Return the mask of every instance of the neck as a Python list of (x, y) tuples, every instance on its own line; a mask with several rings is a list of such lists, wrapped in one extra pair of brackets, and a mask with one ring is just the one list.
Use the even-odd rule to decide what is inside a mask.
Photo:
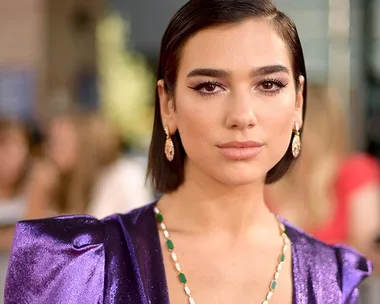
[(172, 230), (177, 230), (178, 232), (211, 234), (216, 231), (230, 234), (235, 237), (245, 234), (250, 231), (256, 231), (268, 228), (277, 229), (274, 217), (269, 211), (266, 206), (263, 195), (264, 187), (264, 181), (262, 180), (241, 186), (231, 186), (223, 184), (214, 180), (209, 177), (192, 176), (185, 178), (185, 182), (178, 190), (173, 193), (165, 195), (160, 201), (158, 205)]

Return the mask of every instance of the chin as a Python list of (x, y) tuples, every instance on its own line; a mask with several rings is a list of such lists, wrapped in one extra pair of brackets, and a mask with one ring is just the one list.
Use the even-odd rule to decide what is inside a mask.
[(216, 162), (212, 160), (205, 162), (203, 159), (202, 162), (194, 163), (189, 162), (190, 171), (193, 171), (191, 175), (199, 182), (204, 178), (213, 180), (221, 184), (232, 187), (238, 187), (264, 181), (270, 166), (266, 166), (261, 162), (244, 162), (228, 163)]
[(237, 187), (244, 186), (255, 183), (259, 181), (260, 182), (264, 181), (267, 172), (265, 170), (265, 172), (257, 170), (250, 170), (244, 169), (246, 170), (235, 170), (235, 172), (231, 172), (231, 170), (227, 170), (223, 172), (219, 172), (215, 174), (214, 173), (214, 178), (220, 182), (220, 183), (233, 187)]

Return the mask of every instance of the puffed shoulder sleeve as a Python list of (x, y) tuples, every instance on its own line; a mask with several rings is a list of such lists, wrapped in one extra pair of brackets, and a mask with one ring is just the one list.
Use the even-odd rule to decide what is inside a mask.
[(16, 227), (11, 256), (5, 286), (5, 304), (42, 304), (63, 303), (67, 304), (78, 303), (84, 304), (103, 303), (104, 274), (105, 260), (103, 223), (95, 218), (86, 216), (68, 216), (57, 218), (19, 222)]
[(354, 250), (344, 246), (337, 246), (336, 250), (338, 261), (340, 265), (341, 271), (341, 279), (343, 300), (342, 303), (349, 304), (354, 304), (358, 303), (359, 299), (359, 294), (358, 287), (362, 282), (366, 278), (371, 275), (373, 268), (371, 262), (362, 256)]

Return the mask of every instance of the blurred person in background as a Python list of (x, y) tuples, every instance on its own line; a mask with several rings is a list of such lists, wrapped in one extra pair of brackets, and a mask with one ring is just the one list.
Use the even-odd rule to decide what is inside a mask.
[(25, 183), (28, 171), (29, 147), (29, 142), (26, 130), (22, 123), (14, 120), (4, 118), (0, 118), (0, 303), (3, 303), (3, 296), (5, 277), (14, 230), (16, 222), (25, 218), (27, 212), (27, 208), (25, 196)]
[(27, 210), (25, 195), (25, 183), (28, 169), (29, 149), (29, 141), (25, 127), (20, 122), (8, 119), (0, 118), (0, 228), (0, 250), (9, 250), (13, 234), (13, 225), (18, 221), (25, 217)]
[(103, 217), (116, 212), (125, 212), (136, 207), (140, 206), (150, 199), (149, 191), (145, 185), (144, 170), (127, 157), (121, 157), (121, 143), (118, 133), (108, 121), (98, 113), (83, 113), (82, 114), (64, 115), (54, 118), (48, 128), (46, 143), (46, 158), (35, 166), (33, 183), (30, 198), (33, 209), (39, 214), (45, 211), (46, 215), (69, 214), (90, 214), (97, 217)]
[(266, 199), (270, 208), (288, 220), (309, 232), (314, 236), (323, 241), (332, 244), (348, 244), (360, 251), (374, 262), (376, 268), (380, 267), (380, 253), (375, 243), (376, 237), (380, 231), (380, 166), (375, 158), (364, 153), (352, 153), (347, 125), (338, 95), (335, 91), (324, 86), (315, 84), (308, 87), (308, 103), (303, 131), (302, 151), (299, 159), (292, 170), (279, 182), (266, 187)]

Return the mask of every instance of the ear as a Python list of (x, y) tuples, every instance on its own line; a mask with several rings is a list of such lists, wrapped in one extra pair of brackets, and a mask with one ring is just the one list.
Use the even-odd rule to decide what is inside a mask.
[(157, 87), (160, 105), (161, 120), (162, 120), (163, 127), (167, 127), (169, 129), (169, 133), (172, 134), (177, 130), (176, 114), (175, 111), (174, 100), (173, 96), (170, 96), (165, 89), (165, 85), (164, 80), (160, 79), (157, 83)]
[(299, 77), (299, 88), (297, 92), (296, 98), (295, 111), (295, 125), (296, 123), (299, 129), (302, 128), (303, 122), (302, 111), (303, 113), (303, 105), (304, 101), (303, 99), (303, 95), (305, 80), (303, 76), (301, 74)]

